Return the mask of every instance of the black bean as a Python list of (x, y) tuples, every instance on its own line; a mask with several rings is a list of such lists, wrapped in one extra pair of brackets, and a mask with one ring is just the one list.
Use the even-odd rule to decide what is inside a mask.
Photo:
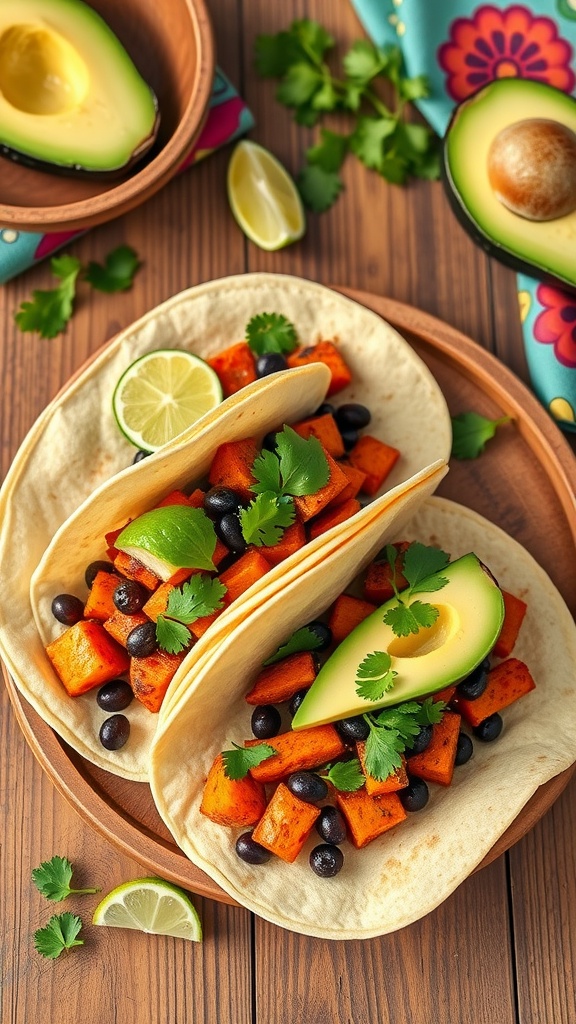
[(117, 750), (124, 746), (129, 737), (130, 731), (130, 723), (126, 716), (119, 714), (115, 714), (103, 722), (99, 731), (99, 738), (102, 746), (109, 750)]
[(458, 684), (457, 690), (458, 696), (472, 701), (480, 697), (485, 690), (488, 682), (488, 674), (490, 666), (490, 658), (485, 658), (467, 677)]
[(321, 642), (314, 650), (319, 652), (326, 650), (332, 642), (332, 632), (327, 624), (319, 620), (315, 620), (308, 623), (307, 627)]
[(491, 742), (498, 738), (503, 728), (503, 720), (499, 713), (495, 712), (482, 721), (479, 725), (473, 728), (474, 735), (483, 742)]
[(362, 429), (369, 425), (371, 418), (370, 410), (365, 406), (359, 403), (345, 403), (337, 408), (335, 414), (335, 418), (338, 425), (341, 430), (355, 429), (358, 430)]
[(458, 766), (465, 764), (471, 758), (473, 751), (473, 744), (471, 739), (465, 732), (459, 732), (455, 761), (455, 765)]
[(236, 841), (235, 847), (238, 856), (246, 862), (255, 865), (265, 864), (270, 858), (271, 852), (252, 839), (252, 831), (241, 834)]
[(119, 582), (113, 594), (113, 602), (116, 608), (121, 612), (128, 615), (134, 614), (140, 611), (148, 598), (148, 592), (135, 580), (126, 579)]
[(331, 403), (325, 402), (320, 405), (313, 414), (314, 417), (325, 415), (334, 415), (335, 411), (335, 407)]
[(215, 486), (206, 492), (203, 501), (204, 510), (209, 517), (215, 520), (219, 520), (224, 515), (230, 513), (238, 512), (242, 505), (242, 499), (233, 489), (223, 486)]
[(306, 802), (313, 803), (325, 799), (328, 793), (328, 786), (324, 779), (315, 773), (304, 771), (299, 771), (291, 774), (288, 778), (286, 784), (291, 793)]
[(133, 692), (128, 682), (120, 679), (116, 679), (104, 684), (98, 691), (96, 699), (98, 706), (102, 709), (109, 712), (117, 712), (125, 709), (131, 702), (133, 698)]
[(300, 689), (294, 693), (288, 704), (288, 710), (289, 714), (293, 717), (296, 713), (303, 701), (309, 689)]
[(236, 513), (229, 513), (222, 516), (220, 520), (216, 523), (216, 533), (226, 546), (232, 551), (237, 554), (241, 554), (245, 552), (247, 548), (247, 543), (243, 535), (240, 521)]
[(340, 430), (340, 435), (346, 452), (352, 451), (359, 439), (359, 432), (352, 428)]
[(334, 723), (337, 730), (347, 743), (352, 744), (358, 741), (362, 741), (367, 739), (370, 732), (370, 728), (362, 715), (359, 715), (340, 720)]
[(56, 596), (51, 603), (51, 610), (54, 617), (61, 623), (68, 626), (73, 625), (78, 622), (83, 618), (84, 608), (83, 602), (76, 596), (64, 593)]
[(85, 582), (90, 589), (98, 572), (114, 573), (114, 566), (110, 561), (100, 560), (90, 562), (85, 571)]
[(341, 850), (337, 846), (329, 844), (320, 844), (311, 851), (309, 861), (313, 871), (320, 877), (328, 878), (333, 877), (341, 870), (344, 862), (344, 857)]
[(251, 718), (251, 727), (254, 737), (261, 739), (266, 739), (277, 735), (280, 729), (281, 723), (281, 716), (277, 708), (272, 705), (260, 705), (254, 708)]
[(319, 816), (316, 821), (315, 826), (317, 832), (324, 841), (333, 845), (338, 845), (346, 840), (347, 836), (347, 831), (344, 817), (337, 807), (331, 805), (327, 805), (322, 808)]
[(398, 792), (398, 795), (405, 810), (411, 812), (415, 812), (422, 809), (427, 803), (429, 799), (429, 792), (428, 787), (425, 781), (416, 777), (411, 777), (408, 786)]
[(286, 358), (280, 353), (272, 352), (261, 355), (256, 362), (256, 373), (259, 378), (287, 369), (287, 363)]
[(126, 642), (126, 650), (131, 657), (147, 657), (156, 651), (158, 647), (158, 642), (156, 636), (156, 624), (151, 621), (136, 626), (128, 635)]
[(132, 463), (136, 464), (148, 457), (152, 453), (141, 449), (139, 449), (134, 456)]
[(412, 740), (410, 747), (406, 749), (405, 754), (406, 758), (422, 753), (430, 743), (432, 736), (432, 724), (428, 724), (420, 727), (420, 731)]

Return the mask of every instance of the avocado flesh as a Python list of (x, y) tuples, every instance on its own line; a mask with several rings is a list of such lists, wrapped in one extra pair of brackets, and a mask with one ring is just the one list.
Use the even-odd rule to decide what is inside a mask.
[(510, 125), (526, 119), (543, 118), (558, 122), (576, 133), (576, 99), (550, 86), (526, 79), (507, 78), (492, 82), (457, 107), (444, 139), (444, 173), (447, 192), (457, 216), (472, 235), (490, 254), (528, 275), (543, 277), (563, 286), (576, 287), (576, 262), (574, 258), (576, 238), (576, 210), (554, 220), (540, 222), (529, 220), (510, 211), (498, 200), (490, 185), (488, 175), (488, 155), (492, 142), (499, 132)]
[(28, 164), (77, 173), (118, 174), (144, 155), (154, 141), (158, 126), (158, 114), (155, 96), (141, 77), (118, 39), (94, 10), (79, 0), (4, 0), (0, 6), (0, 146), (4, 155)]
[[(397, 637), (383, 619), (387, 609), (396, 605), (396, 598), (391, 599), (364, 620), (337, 648), (321, 668), (292, 721), (292, 729), (300, 729), (335, 721), (428, 695), (465, 678), (491, 651), (501, 630), (504, 614), (502, 593), (493, 578), (474, 554), (470, 553), (453, 562), (439, 574), (449, 581), (441, 590), (416, 594), (412, 600), (430, 603), (440, 610), (435, 625), (408, 637)], [(391, 668), (398, 673), (390, 690), (378, 701), (365, 700), (356, 693), (357, 667), (373, 651), (387, 651), (391, 656)]]

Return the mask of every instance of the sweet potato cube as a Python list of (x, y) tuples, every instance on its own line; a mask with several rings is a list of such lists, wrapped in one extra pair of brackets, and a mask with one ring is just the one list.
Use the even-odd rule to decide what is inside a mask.
[(175, 673), (186, 654), (187, 650), (183, 651), (178, 654), (171, 654), (159, 648), (154, 654), (144, 657), (133, 657), (130, 661), (130, 684), (137, 699), (153, 713), (157, 713), (160, 709), (163, 700), (169, 685)]
[(332, 508), (352, 498), (355, 498), (362, 488), (366, 478), (366, 474), (345, 461), (339, 461), (338, 466), (347, 478), (348, 482), (347, 486), (332, 499), (328, 507)]
[(154, 507), (159, 508), (174, 505), (189, 505), (190, 503), (187, 495), (182, 490), (173, 490)]
[(117, 611), (113, 601), (114, 592), (121, 581), (117, 574), (99, 570), (95, 577), (84, 608), (84, 617), (104, 621)]
[(137, 559), (123, 551), (120, 551), (114, 560), (114, 565), (117, 570), (127, 578), (135, 580), (147, 589), (153, 592), (160, 583), (160, 579)]
[(313, 494), (295, 497), (294, 502), (301, 520), (305, 522), (317, 515), (328, 505), (331, 500), (347, 486), (348, 480), (337, 462), (325, 450), (325, 454), (329, 467), (330, 475), (327, 483)]
[(401, 542), (393, 545), (398, 552), (395, 563), (394, 575), (387, 561), (375, 560), (368, 566), (364, 582), (364, 595), (368, 601), (372, 601), (377, 605), (381, 605), (394, 596), (394, 589), (392, 585), (392, 576), (398, 590), (404, 589), (408, 584), (402, 573), (403, 555), (409, 546), (408, 542)]
[[(265, 741), (276, 750), (277, 754), (250, 769), (252, 777), (262, 782), (274, 782), (293, 772), (319, 766), (343, 754), (346, 749), (345, 744), (333, 725), (329, 724), (280, 734)], [(256, 739), (244, 742), (246, 747), (253, 746), (262, 741)]]
[(457, 688), (456, 685), (451, 685), (440, 690), (431, 695), (431, 698), (434, 702), (441, 701), (448, 705), (453, 699), (456, 693)]
[(93, 620), (81, 620), (45, 647), (47, 655), (70, 697), (78, 696), (117, 677), (127, 671), (130, 660), (125, 650), (108, 635), (101, 623)]
[(199, 618), (189, 625), (189, 628), (193, 636), (197, 639), (204, 635), (204, 634), (216, 620), (224, 609), (220, 609), (208, 615)]
[(205, 491), (197, 487), (188, 497), (188, 503), (191, 507), (198, 508), (203, 507), (205, 494)]
[(507, 658), (511, 654), (516, 642), (527, 608), (526, 603), (514, 595), (502, 590), (505, 612), (503, 625), (499, 637), (492, 652), (498, 657)]
[(224, 600), (227, 606), (239, 597), (250, 587), (261, 579), (270, 569), (270, 564), (259, 550), (249, 548), (242, 556), (220, 575), (219, 580), (228, 588)]
[(235, 491), (247, 502), (255, 497), (249, 487), (257, 481), (252, 472), (252, 467), (259, 452), (260, 448), (255, 438), (248, 438), (238, 441), (226, 442), (219, 446), (212, 461), (209, 473), (209, 481), (211, 486), (225, 486)]
[(352, 498), (347, 501), (334, 507), (329, 508), (316, 518), (310, 525), (310, 534), (311, 540), (326, 532), (333, 527), (349, 519), (360, 510), (361, 506), (359, 501), (355, 498)]
[(275, 545), (263, 547), (263, 552), (267, 561), (272, 565), (276, 565), (293, 554), (305, 545), (307, 539), (304, 524), (297, 520), (285, 529), (280, 540)]
[(103, 623), (104, 629), (119, 643), (125, 647), (127, 638), (129, 634), (136, 626), (141, 625), (149, 621), (148, 617), (142, 612), (131, 614), (126, 614), (115, 609), (114, 613)]
[(279, 783), (265, 811), (253, 832), (253, 840), (288, 863), (292, 863), (301, 851), (320, 812), (320, 808), (304, 801), (292, 794), (285, 784)]
[(289, 367), (296, 367), (316, 362), (324, 363), (329, 369), (331, 374), (331, 381), (327, 393), (327, 397), (335, 394), (347, 387), (352, 382), (352, 374), (335, 343), (330, 340), (322, 340), (315, 345), (299, 349), (289, 355), (287, 361)]
[(298, 690), (310, 687), (316, 676), (316, 665), (315, 660), (311, 652), (305, 651), (290, 655), (274, 664), (264, 668), (257, 676), (253, 686), (246, 696), (246, 702), (252, 705), (272, 704), (279, 703), (289, 700)]
[(201, 813), (217, 824), (233, 827), (251, 826), (257, 823), (266, 810), (266, 799), (264, 786), (247, 775), (243, 779), (233, 780), (226, 776), (222, 754), (218, 754), (210, 769), (204, 789), (200, 809)]
[(434, 782), (444, 786), (449, 786), (452, 780), (461, 720), (460, 715), (452, 712), (445, 712), (439, 722), (433, 725), (431, 741), (423, 752), (408, 758), (407, 763), (408, 772), (426, 781)]
[(408, 786), (408, 778), (405, 765), (405, 758), (401, 756), (402, 763), (401, 767), (392, 772), (386, 779), (380, 780), (369, 774), (366, 769), (365, 760), (366, 745), (365, 741), (360, 741), (356, 743), (357, 755), (366, 780), (365, 785), (366, 792), (370, 795), (395, 792)]
[(368, 434), (363, 434), (349, 454), (349, 460), (351, 464), (366, 474), (366, 478), (362, 487), (363, 492), (371, 496), (378, 492), (400, 456), (400, 451), (393, 447)]
[(246, 341), (237, 342), (211, 357), (207, 360), (210, 366), (216, 371), (223, 389), (224, 397), (229, 397), (257, 379), (255, 360), (253, 353)]
[(486, 718), (493, 714), (502, 710), (535, 688), (535, 683), (527, 666), (521, 660), (510, 658), (489, 671), (487, 687), (480, 697), (473, 701), (458, 697), (458, 710), (471, 726), (477, 726)]
[(338, 597), (331, 610), (329, 620), (329, 627), (332, 632), (333, 641), (338, 644), (347, 636), (369, 615), (377, 609), (375, 604), (344, 594)]
[(142, 610), (148, 618), (155, 622), (157, 621), (159, 615), (164, 614), (166, 610), (170, 594), (175, 588), (171, 582), (164, 582), (156, 589), (144, 605)]
[(328, 413), (308, 418), (292, 425), (294, 430), (303, 438), (307, 439), (314, 435), (333, 458), (338, 459), (344, 455), (345, 449), (340, 431), (332, 414)]
[(336, 791), (336, 803), (346, 819), (351, 840), (354, 846), (359, 849), (364, 847), (373, 840), (407, 818), (407, 813), (396, 793), (378, 794), (372, 796), (367, 793), (366, 788), (362, 788), (354, 792), (346, 792)]

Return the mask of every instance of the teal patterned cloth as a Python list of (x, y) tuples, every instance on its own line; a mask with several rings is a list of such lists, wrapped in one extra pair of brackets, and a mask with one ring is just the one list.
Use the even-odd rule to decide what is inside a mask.
[[(380, 46), (393, 44), (401, 47), (408, 76), (425, 74), (430, 84), (430, 96), (418, 104), (423, 115), (438, 134), (443, 136), (455, 105), (492, 80), (503, 77), (532, 78), (576, 96), (576, 0), (530, 0), (520, 4), (478, 3), (466, 0), (351, 0), (370, 37)], [(517, 276), (520, 311), (526, 355), (534, 391), (561, 427), (576, 432), (576, 295), (523, 275)]]

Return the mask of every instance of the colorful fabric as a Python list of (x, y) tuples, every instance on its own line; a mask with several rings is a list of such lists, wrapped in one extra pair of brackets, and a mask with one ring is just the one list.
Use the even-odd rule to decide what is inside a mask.
[[(523, 77), (546, 83), (576, 95), (575, 55), (576, 51), (576, 0), (529, 0), (520, 4), (478, 3), (472, 0), (351, 0), (369, 35), (380, 45), (398, 45), (402, 49), (407, 75), (426, 74), (430, 84), (430, 96), (418, 104), (422, 113), (437, 133), (443, 136), (455, 105), (492, 80), (504, 77)], [(518, 275), (517, 282), (524, 343), (533, 389), (545, 406), (563, 428), (576, 431), (576, 296), (537, 281), (525, 275)]]
[[(207, 119), (198, 139), (179, 169), (179, 173), (211, 154), (216, 149), (247, 132), (254, 124), (253, 116), (230, 82), (221, 70), (217, 68), (214, 80)], [(54, 232), (45, 234), (34, 232), (25, 232), (0, 227), (0, 285), (49, 256), (68, 243), (86, 232), (82, 231)]]

